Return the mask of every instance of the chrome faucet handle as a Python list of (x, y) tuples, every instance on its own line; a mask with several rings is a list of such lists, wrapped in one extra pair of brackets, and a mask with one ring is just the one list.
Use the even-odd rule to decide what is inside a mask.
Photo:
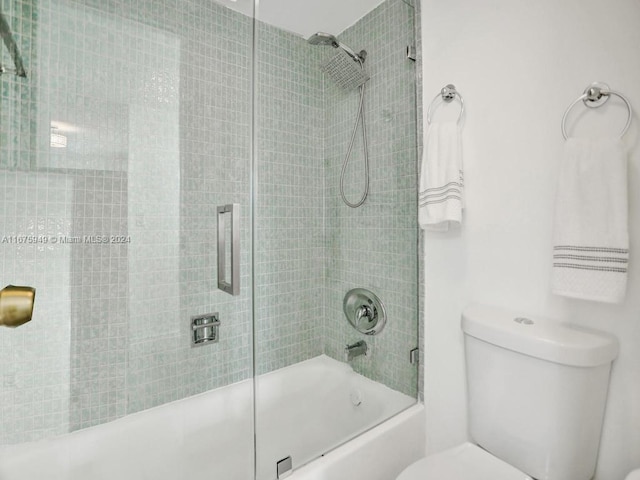
[(355, 316), (355, 324), (360, 328), (368, 329), (371, 325), (371, 324), (375, 322), (377, 318), (377, 312), (375, 308), (368, 305), (362, 305), (356, 309)]
[(360, 333), (367, 335), (376, 335), (382, 331), (386, 322), (386, 314), (384, 305), (378, 297), (371, 291), (361, 288), (356, 288), (351, 290), (345, 295), (343, 303), (343, 309), (348, 322)]

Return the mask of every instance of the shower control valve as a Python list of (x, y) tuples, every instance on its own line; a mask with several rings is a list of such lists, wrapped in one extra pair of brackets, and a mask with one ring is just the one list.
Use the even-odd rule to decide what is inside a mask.
[(367, 305), (362, 305), (356, 309), (355, 318), (356, 316), (356, 324), (359, 328), (363, 328), (367, 329), (371, 327), (371, 324), (376, 322), (377, 318), (377, 312), (375, 307)]
[(359, 332), (366, 335), (378, 335), (383, 329), (386, 322), (386, 314), (384, 305), (378, 297), (372, 292), (366, 289), (360, 288), (356, 288), (351, 290), (345, 295), (343, 303), (343, 309), (346, 317), (351, 326)]

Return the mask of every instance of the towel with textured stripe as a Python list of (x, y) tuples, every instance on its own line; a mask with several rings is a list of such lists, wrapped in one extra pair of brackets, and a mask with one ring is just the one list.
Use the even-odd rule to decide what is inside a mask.
[(463, 197), (463, 179), (461, 137), (459, 128), (456, 122), (432, 123), (427, 129), (421, 169), (419, 191), (419, 223), (423, 229), (446, 231), (451, 227), (460, 226), (462, 221)]
[(553, 293), (564, 296), (604, 302), (617, 303), (625, 299), (629, 252), (627, 178), (627, 156), (625, 147), (620, 139), (587, 139), (569, 138), (565, 145), (564, 157), (561, 163), (557, 191), (554, 230), (552, 285)]

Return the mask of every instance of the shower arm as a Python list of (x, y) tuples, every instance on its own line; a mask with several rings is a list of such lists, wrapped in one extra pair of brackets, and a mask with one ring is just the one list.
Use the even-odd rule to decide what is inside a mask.
[(367, 54), (365, 49), (358, 53), (354, 52), (351, 48), (344, 44), (340, 42), (336, 41), (336, 45), (348, 54), (353, 60), (362, 64), (364, 63)]
[(324, 32), (317, 32), (309, 37), (306, 41), (313, 45), (330, 46), (334, 48), (340, 48), (345, 52), (355, 61), (361, 65), (364, 63), (366, 56), (366, 51), (362, 50), (361, 52), (357, 53), (348, 46), (338, 41), (335, 36)]

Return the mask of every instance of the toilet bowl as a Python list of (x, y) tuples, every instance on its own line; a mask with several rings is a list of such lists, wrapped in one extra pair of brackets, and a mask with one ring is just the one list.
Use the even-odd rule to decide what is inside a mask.
[(626, 480), (640, 480), (640, 469), (636, 469), (629, 473), (625, 479)]
[[(611, 366), (618, 353), (618, 341), (611, 335), (546, 319), (525, 316), (521, 313), (480, 305), (471, 305), (462, 313), (462, 329), (464, 334), (466, 369), (469, 442), (419, 460), (405, 469), (396, 480), (530, 480), (534, 478), (549, 480), (591, 480), (595, 470)], [(590, 398), (588, 405), (583, 402), (584, 398)], [(578, 403), (584, 406), (579, 409), (574, 408)], [(640, 480), (634, 476), (626, 480)]]
[(533, 480), (520, 471), (471, 443), (465, 443), (440, 453), (428, 456), (412, 464), (399, 475), (396, 480), (525, 480)]

